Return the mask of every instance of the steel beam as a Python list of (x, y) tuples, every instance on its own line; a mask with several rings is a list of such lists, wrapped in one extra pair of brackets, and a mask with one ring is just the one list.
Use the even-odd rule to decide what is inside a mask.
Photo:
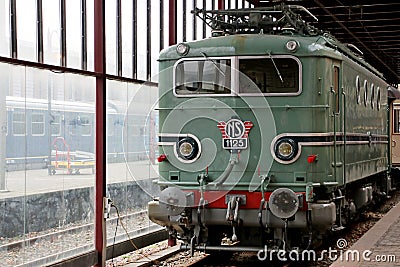
[(146, 52), (146, 79), (151, 82), (151, 46), (151, 21), (151, 0), (147, 0), (147, 33)]
[[(202, 27), (202, 37), (203, 39), (206, 38), (206, 23), (201, 23), (203, 24)], [(206, 10), (207, 10), (207, 7), (206, 0), (203, 0), (203, 9)], [(205, 13), (203, 13), (203, 19), (205, 22), (206, 18)]]
[(60, 65), (64, 67), (68, 66), (67, 65), (67, 60), (66, 35), (66, 0), (60, 0)]
[(44, 58), (43, 53), (43, 17), (42, 0), (37, 0), (36, 3), (36, 7), (37, 11), (36, 16), (36, 30), (37, 34), (36, 38), (37, 48), (37, 60), (39, 63), (43, 63)]
[(86, 0), (81, 0), (81, 69), (83, 70), (87, 70), (87, 15)]
[(164, 0), (160, 0), (160, 28), (159, 26), (160, 33), (159, 37), (160, 39), (159, 50), (161, 51), (164, 47)]
[(97, 267), (105, 266), (106, 254), (106, 235), (104, 213), (104, 199), (106, 195), (106, 147), (105, 143), (106, 129), (106, 111), (107, 107), (106, 102), (106, 71), (105, 20), (105, 0), (94, 0), (94, 70), (96, 74), (96, 150), (96, 172), (95, 195), (95, 247), (97, 254)]
[(218, 0), (218, 10), (222, 10), (225, 9), (225, 1), (223, 0)]
[(133, 79), (137, 79), (137, 52), (138, 54), (137, 45), (137, 0), (133, 0), (132, 7), (132, 17), (133, 15), (132, 22), (132, 28), (133, 32), (132, 39), (132, 77)]
[(116, 0), (116, 55), (116, 59), (117, 65), (116, 63), (117, 68), (116, 70), (117, 76), (122, 76), (122, 24), (121, 5), (121, 0)]
[(10, 38), (11, 38), (10, 42), (11, 54), (11, 58), (16, 59), (18, 58), (17, 47), (17, 19), (16, 4), (16, 0), (10, 0)]
[(187, 20), (186, 9), (187, 11), (186, 1), (183, 1), (182, 6), (182, 37), (183, 42), (186, 42), (187, 36), (186, 37), (187, 27)]
[(176, 44), (177, 40), (177, 33), (176, 35), (177, 29), (177, 9), (176, 11), (177, 5), (176, 0), (169, 0), (169, 45), (171, 46), (175, 44)]

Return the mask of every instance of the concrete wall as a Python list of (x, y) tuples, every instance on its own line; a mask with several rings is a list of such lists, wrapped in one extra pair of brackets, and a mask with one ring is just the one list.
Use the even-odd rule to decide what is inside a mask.
[[(80, 224), (93, 222), (94, 218), (94, 187), (88, 187), (82, 188), (16, 197), (12, 198), (0, 199), (0, 237), (5, 237), (10, 238), (24, 235), (28, 233), (44, 231), (49, 229), (61, 227), (70, 224)], [(127, 210), (146, 208), (148, 202), (151, 198), (147, 192), (143, 191), (143, 187), (155, 194), (158, 192), (157, 186), (153, 185), (150, 180), (143, 180), (139, 186), (135, 181), (112, 184), (108, 186), (108, 195), (121, 212)]]

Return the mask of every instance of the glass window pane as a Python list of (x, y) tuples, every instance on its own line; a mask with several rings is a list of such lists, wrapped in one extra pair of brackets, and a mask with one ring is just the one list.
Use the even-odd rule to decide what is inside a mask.
[(393, 128), (393, 132), (397, 134), (400, 133), (400, 109), (396, 108), (394, 110)]
[(10, 57), (10, 35), (9, 28), (10, 30), (9, 15), (9, 1), (1, 1), (0, 4), (0, 56)]
[(31, 132), (33, 136), (38, 135), (44, 135), (45, 131), (45, 127), (44, 114), (33, 113), (31, 119)]
[(142, 19), (137, 20), (137, 30), (138, 28), (137, 37), (137, 69), (137, 78), (141, 80), (147, 80), (146, 74), (147, 68), (147, 18), (143, 15), (147, 14), (147, 1), (137, 1), (137, 12), (138, 16), (142, 14)]
[(67, 51), (67, 63), (68, 67), (80, 69), (81, 67), (81, 23), (80, 0), (67, 0), (66, 3), (66, 35), (67, 37), (66, 41)]
[(283, 94), (288, 93), (293, 94), (298, 93), (300, 89), (299, 76), (299, 64), (293, 58), (277, 58), (261, 58), (239, 59), (239, 70), (241, 75), (239, 75), (239, 88), (241, 93), (272, 93)]
[(93, 122), (93, 116), (85, 115), (83, 116), (81, 116), (80, 120), (81, 130), (81, 134), (84, 136), (90, 136), (92, 133), (93, 125), (92, 120)]
[(37, 33), (36, 28), (36, 7), (35, 0), (16, 0), (17, 24), (17, 40), (18, 58), (24, 60), (35, 61), (37, 60), (36, 51), (36, 37)]
[(211, 60), (191, 61), (182, 61), (175, 67), (175, 92), (180, 95), (216, 94), (231, 94), (231, 61), (226, 59), (209, 59)]
[[(151, 182), (157, 175), (155, 161), (156, 149), (157, 113), (153, 108), (157, 102), (157, 87), (108, 81), (107, 86), (108, 90), (107, 99), (109, 103), (107, 114), (107, 128), (113, 127), (113, 134), (107, 136), (107, 191), (110, 197), (117, 206), (131, 237), (135, 236), (141, 231), (151, 231), (160, 227), (148, 221), (146, 213), (147, 202), (158, 192), (158, 187)], [(114, 236), (117, 214), (113, 211), (110, 218), (107, 222), (108, 236)], [(122, 228), (117, 228), (116, 241), (124, 241), (127, 237)]]
[[(95, 107), (94, 100), (94, 78), (85, 77), (11, 65), (0, 63), (0, 124), (5, 126), (8, 119), (11, 135), (0, 130), (0, 190), (6, 190), (0, 194), (0, 207), (2, 211), (2, 222), (6, 222), (0, 227), (0, 259), (4, 266), (14, 266), (28, 263), (33, 266), (51, 265), (54, 259), (60, 260), (86, 252), (94, 249), (94, 212), (93, 208), (94, 198), (94, 133), (92, 128), (95, 123), (93, 115)], [(80, 122), (83, 126), (85, 135), (69, 135), (67, 123), (74, 118), (81, 118)], [(81, 101), (70, 101), (60, 97), (77, 95), (76, 91), (82, 91), (81, 87), (86, 88), (80, 93)], [(1, 246), (10, 242), (21, 242), (21, 245), (9, 250)], [(27, 85), (31, 91), (29, 98), (20, 93), (28, 90)]]
[(88, 70), (94, 71), (94, 0), (88, 0), (86, 1), (87, 5), (87, 9), (86, 7), (87, 13), (87, 58), (88, 62), (87, 66)]
[(56, 65), (60, 65), (60, 46), (61, 48), (60, 39), (60, 11), (59, 1), (49, 0), (43, 0), (43, 40), (44, 58), (44, 62), (48, 64)]
[(53, 113), (50, 118), (51, 131), (51, 135), (54, 136), (60, 136), (61, 130), (61, 115), (59, 114), (55, 114)]
[(106, 42), (106, 57), (107, 65), (106, 69), (108, 74), (111, 74), (116, 75), (116, 65), (117, 67), (116, 53), (116, 1), (105, 1), (106, 9), (105, 7), (106, 19), (106, 37), (107, 35)]
[(132, 77), (132, 62), (133, 58), (132, 51), (132, 42), (133, 30), (132, 32), (133, 18), (132, 16), (133, 12), (133, 1), (129, 0), (122, 0), (122, 38), (122, 75), (126, 77)]
[(27, 134), (26, 133), (25, 114), (25, 112), (24, 111), (20, 112), (15, 111), (12, 115), (12, 119), (13, 125), (12, 123), (13, 131), (13, 135), (18, 136)]

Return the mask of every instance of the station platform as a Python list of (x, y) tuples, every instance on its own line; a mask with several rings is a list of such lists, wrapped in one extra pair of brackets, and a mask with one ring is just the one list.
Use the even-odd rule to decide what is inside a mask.
[(400, 266), (400, 203), (395, 206), (366, 233), (354, 244), (346, 251), (347, 247), (343, 249), (342, 257), (329, 266), (331, 267), (356, 267), (360, 266), (364, 267), (381, 266)]
[[(82, 168), (80, 172), (70, 176), (70, 174), (66, 168), (57, 170), (55, 174), (49, 175), (47, 167), (46, 169), (41, 169), (18, 171), (5, 172), (6, 186), (6, 190), (0, 192), (0, 200), (8, 198), (21, 197), (28, 195), (39, 194), (65, 190), (90, 187), (94, 187), (95, 183), (95, 175), (91, 168)], [(158, 177), (157, 171), (157, 167), (148, 161), (132, 161), (134, 162), (111, 163), (107, 165), (107, 171), (108, 175), (107, 180), (107, 184), (126, 182), (150, 179), (154, 179)]]

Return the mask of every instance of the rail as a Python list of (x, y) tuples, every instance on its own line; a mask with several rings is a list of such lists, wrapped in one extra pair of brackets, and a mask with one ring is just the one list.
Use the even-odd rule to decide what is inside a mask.
[[(127, 227), (135, 229), (128, 229), (128, 233), (132, 240), (128, 241), (125, 232), (107, 237), (107, 260), (121, 255), (137, 249), (132, 246), (131, 241), (133, 242), (138, 249), (163, 240), (167, 239), (167, 232), (161, 227), (154, 224), (150, 224), (148, 220), (142, 220), (147, 217), (147, 210), (143, 210), (119, 216), (121, 220), (125, 220), (124, 224), (130, 220), (133, 227)], [(32, 258), (22, 262), (18, 262), (12, 265), (21, 267), (32, 266), (57, 266), (57, 264), (64, 266), (90, 266), (97, 263), (96, 253), (94, 253), (94, 240), (92, 238), (79, 242), (80, 246), (74, 246), (52, 254), (41, 257), (32, 252)], [(14, 252), (19, 250), (17, 249), (26, 250), (28, 244), (38, 249), (41, 243), (55, 243), (58, 239), (62, 243), (76, 238), (77, 233), (81, 233), (85, 236), (93, 236), (94, 223), (87, 223), (59, 231), (52, 232), (1, 245), (0, 250), (4, 255), (8, 252)], [(114, 233), (115, 226), (119, 217), (114, 217), (107, 220), (107, 226), (110, 233)], [(25, 251), (22, 253), (26, 254), (29, 252)], [(137, 223), (142, 221), (143, 224)], [(56, 261), (63, 261), (59, 263)]]

